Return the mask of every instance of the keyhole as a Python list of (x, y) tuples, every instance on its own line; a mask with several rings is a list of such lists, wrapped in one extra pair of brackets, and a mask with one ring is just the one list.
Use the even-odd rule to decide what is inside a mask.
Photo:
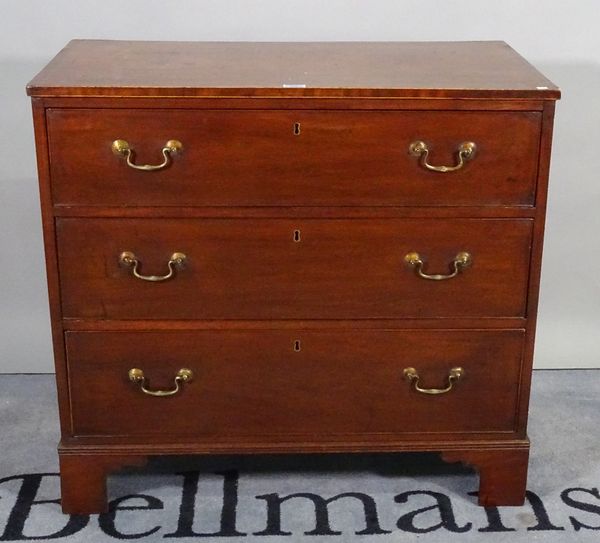
[(295, 122), (293, 126), (293, 131), (294, 135), (299, 136), (301, 132), (301, 126), (299, 122)]
[(301, 231), (297, 229), (295, 229), (293, 235), (293, 241), (297, 243), (299, 243), (301, 240)]
[(293, 350), (296, 352), (300, 352), (301, 350), (301, 344), (300, 340), (295, 340), (293, 346)]

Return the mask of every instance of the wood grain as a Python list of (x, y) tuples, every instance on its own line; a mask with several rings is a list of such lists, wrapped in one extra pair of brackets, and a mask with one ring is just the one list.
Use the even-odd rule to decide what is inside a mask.
[(557, 99), (560, 95), (557, 88), (504, 42), (344, 42), (299, 43), (201, 42), (150, 42), (91, 40), (73, 40), (28, 86), (28, 94), (48, 96), (199, 96), (260, 96), (413, 97), (508, 98), (512, 97)]
[[(334, 329), (345, 330), (358, 328), (365, 329), (381, 328), (402, 329), (430, 329), (434, 328), (455, 329), (524, 329), (528, 322), (527, 318), (523, 317), (515, 318), (489, 318), (483, 319), (479, 317), (463, 318), (436, 318), (425, 318), (329, 320), (324, 319), (316, 320), (280, 320), (276, 322), (278, 328), (287, 329)], [(63, 320), (64, 330), (81, 331), (131, 331), (170, 330), (190, 330), (271, 329), (274, 324), (274, 320), (174, 320), (170, 319), (162, 320), (108, 320), (67, 318)]]

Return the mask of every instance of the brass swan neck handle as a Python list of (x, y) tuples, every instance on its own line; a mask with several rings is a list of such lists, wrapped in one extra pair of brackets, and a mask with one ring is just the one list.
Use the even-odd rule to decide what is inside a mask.
[(134, 169), (144, 171), (157, 171), (166, 168), (169, 164), (171, 159), (171, 155), (181, 152), (183, 146), (181, 142), (177, 140), (168, 140), (163, 147), (161, 151), (163, 156), (163, 160), (160, 164), (152, 165), (138, 165), (133, 162), (134, 151), (126, 140), (118, 139), (112, 142), (111, 148), (114, 154), (125, 159), (127, 166)]
[(448, 378), (448, 385), (444, 388), (424, 388), (419, 385), (420, 376), (416, 369), (412, 367), (408, 367), (403, 370), (404, 378), (410, 381), (417, 392), (430, 395), (437, 395), (447, 393), (453, 388), (454, 384), (464, 376), (464, 370), (460, 367), (454, 367), (449, 371)]
[(172, 278), (175, 274), (175, 269), (182, 269), (188, 257), (184, 253), (178, 252), (174, 252), (167, 263), (168, 273), (164, 275), (143, 275), (139, 273), (140, 261), (134, 253), (130, 251), (123, 251), (119, 257), (119, 262), (125, 266), (131, 267), (133, 276), (141, 280), (152, 282), (161, 282)]
[(174, 378), (175, 388), (168, 390), (152, 390), (147, 387), (147, 379), (144, 373), (144, 371), (138, 368), (131, 368), (128, 373), (129, 380), (133, 383), (139, 385), (140, 390), (145, 394), (156, 397), (165, 397), (172, 396), (180, 392), (183, 383), (190, 383), (193, 379), (193, 372), (189, 369), (183, 368), (178, 371)]
[(428, 274), (423, 271), (424, 266), (424, 262), (418, 252), (411, 252), (405, 255), (404, 259), (406, 263), (414, 268), (417, 275), (423, 279), (439, 281), (450, 279), (456, 277), (459, 273), (472, 264), (472, 257), (470, 253), (461, 250), (455, 257), (451, 264), (451, 272), (447, 274)]
[(429, 164), (427, 160), (429, 153), (429, 146), (423, 141), (419, 140), (411, 143), (409, 146), (409, 153), (414, 156), (420, 157), (420, 162), (423, 167), (431, 171), (443, 173), (453, 172), (463, 168), (466, 162), (474, 158), (476, 148), (476, 144), (473, 142), (467, 141), (460, 144), (457, 150), (457, 163), (453, 166), (436, 166)]

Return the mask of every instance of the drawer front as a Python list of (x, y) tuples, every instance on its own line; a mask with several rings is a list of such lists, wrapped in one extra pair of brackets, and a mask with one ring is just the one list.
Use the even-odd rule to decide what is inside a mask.
[[(261, 331), (202, 331), (163, 332), (67, 332), (68, 370), (74, 434), (107, 435), (210, 436), (216, 439), (268, 435), (319, 435), (383, 433), (398, 434), (472, 432), (509, 432), (514, 430), (523, 339), (522, 330), (485, 331), (379, 330), (314, 331), (273, 330)], [(192, 370), (193, 380), (180, 385), (180, 392), (168, 397), (154, 397), (141, 392), (140, 384), (129, 381), (130, 369), (141, 369), (146, 379), (144, 387), (151, 392), (175, 390), (174, 377), (181, 368)], [(406, 367), (413, 367), (420, 376), (418, 387), (446, 389), (451, 369), (461, 367), (463, 373), (448, 393), (434, 395), (421, 393), (403, 376)], [(293, 345), (300, 340), (299, 352)]]
[[(84, 219), (65, 218), (56, 220), (63, 315), (67, 317), (113, 319), (331, 319), (447, 317), (511, 317), (524, 315), (532, 228), (531, 219), (384, 219), (380, 220), (258, 219)], [(460, 269), (456, 277), (438, 281), (422, 278), (404, 256), (417, 251), (423, 261), (422, 274), (451, 274), (458, 253), (469, 252), (472, 265)], [(136, 255), (138, 275), (168, 275), (171, 255), (177, 251), (187, 255), (182, 270), (173, 263), (173, 278), (155, 283), (134, 277), (132, 262), (119, 262), (123, 251)]]
[[(50, 109), (48, 116), (53, 198), (59, 205), (114, 206), (382, 206), (533, 205), (541, 122), (540, 112), (314, 111), (113, 110)], [(171, 156), (167, 167), (158, 171), (139, 171), (128, 166), (123, 156), (112, 153), (110, 144), (117, 139), (126, 140), (133, 151), (133, 163), (156, 165), (163, 161), (161, 150), (168, 140), (180, 140), (183, 150)], [(442, 173), (428, 170), (409, 150), (411, 142), (424, 141), (430, 150), (427, 160), (434, 166), (458, 164), (457, 150), (464, 141), (476, 143), (475, 155), (458, 171)]]

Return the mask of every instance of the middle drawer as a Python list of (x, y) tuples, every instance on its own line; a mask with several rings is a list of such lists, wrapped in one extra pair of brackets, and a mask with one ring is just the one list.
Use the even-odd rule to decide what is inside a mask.
[[(519, 317), (525, 315), (532, 223), (530, 219), (116, 219), (87, 219), (57, 218), (57, 234), (63, 317), (70, 318), (131, 319), (298, 319), (425, 318), (434, 317)], [(179, 259), (173, 253), (186, 255)]]

